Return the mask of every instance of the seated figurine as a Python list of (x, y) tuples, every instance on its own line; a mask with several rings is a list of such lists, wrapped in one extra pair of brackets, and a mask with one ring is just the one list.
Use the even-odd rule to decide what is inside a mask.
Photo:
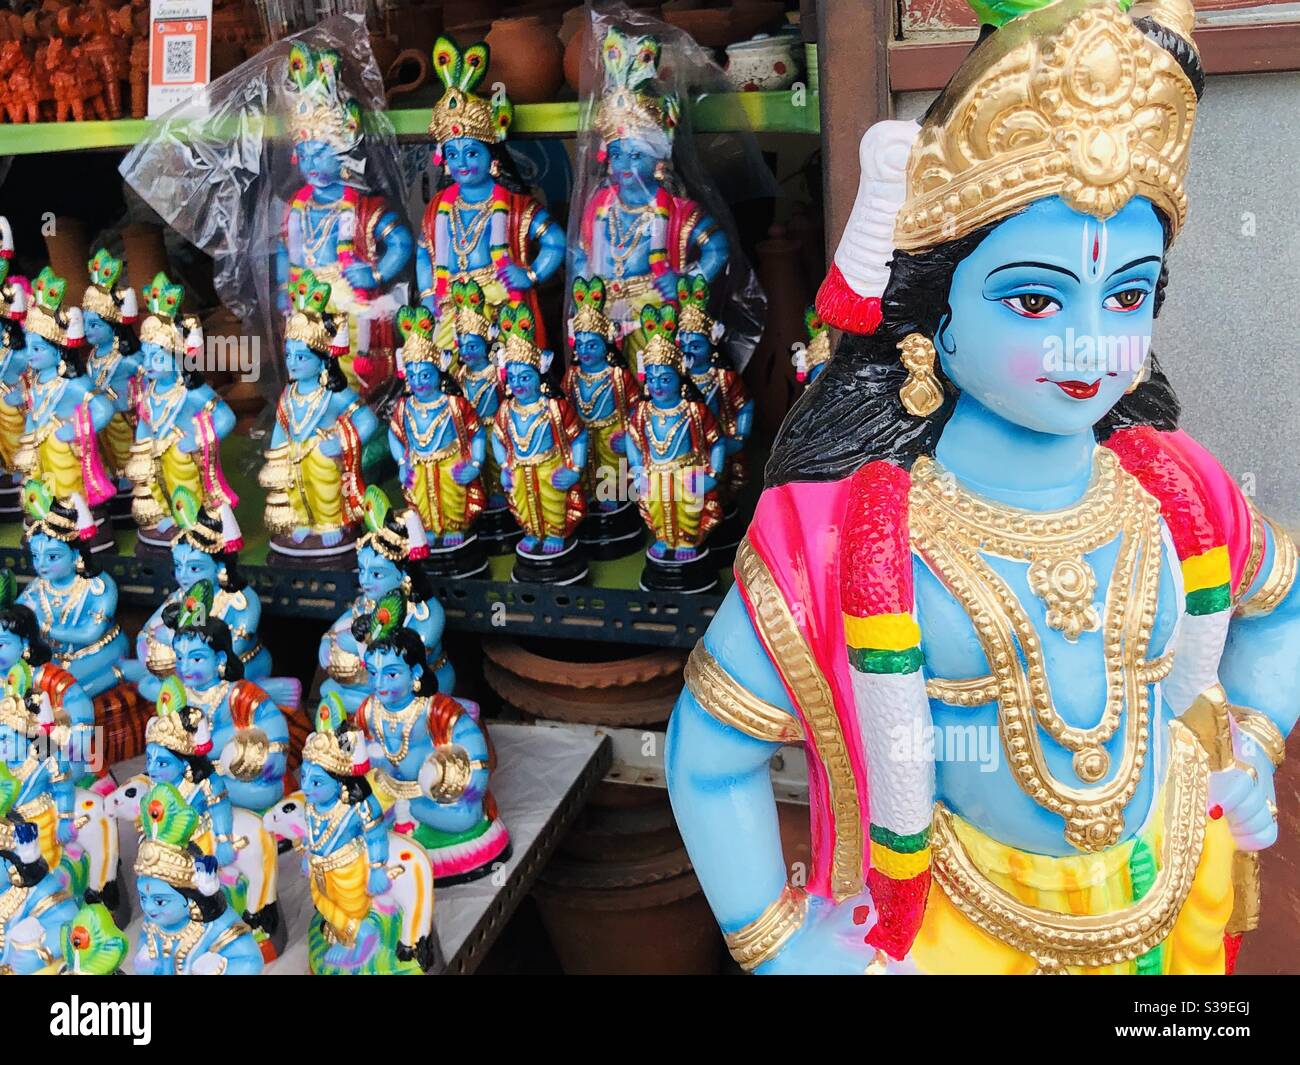
[[(66, 283), (47, 267), (38, 275), (24, 322), (28, 369), (25, 429), (13, 463), (25, 476), (45, 480), (54, 496), (61, 499), (81, 498), (92, 512), (112, 499), (117, 489), (105, 468), (99, 437), (115, 413), (111, 400), (95, 391), (92, 381), (84, 372), (79, 353), (85, 343), (83, 316), (79, 306), (63, 307)], [(109, 529), (103, 526), (102, 511), (91, 528), (90, 538), (94, 550), (109, 550), (113, 544)]]
[(582, 483), (588, 500), (587, 515), (578, 533), (580, 539), (596, 559), (613, 559), (639, 550), (644, 532), (630, 489), (625, 449), (632, 408), (640, 396), (636, 380), (626, 366), (619, 347), (617, 325), (605, 314), (606, 288), (601, 278), (576, 278), (571, 289), (576, 311), (569, 324), (574, 359), (564, 375), (563, 390), (588, 433), (588, 455)]
[(717, 584), (717, 563), (710, 555), (707, 539), (721, 517), (716, 488), (725, 463), (725, 442), (708, 407), (689, 384), (681, 351), (675, 344), (676, 317), (671, 304), (662, 308), (648, 307), (642, 311), (642, 330), (648, 339), (638, 358), (645, 374), (645, 398), (635, 406), (626, 450), (643, 519), (654, 540), (648, 549), (641, 584), (646, 589), (704, 592)]
[(136, 640), (136, 659), (123, 661), (120, 666), (128, 679), (138, 684), (150, 675), (163, 678), (176, 670), (172, 631), (163, 620), (164, 613), (179, 602), (185, 591), (203, 580), (216, 586), (212, 613), (230, 629), (233, 649), (242, 664), (245, 679), (259, 681), (269, 676), (272, 667), (271, 656), (258, 637), (262, 608), (260, 598), (239, 571), (239, 552), (244, 541), (232, 507), (224, 504), (217, 513), (202, 509), (194, 495), (181, 485), (173, 492), (173, 514), (178, 532), (171, 544), (172, 566), (176, 587), (146, 621)]
[(487, 569), (487, 561), (474, 526), (486, 500), (480, 474), (487, 454), (486, 432), (472, 404), (462, 396), (433, 339), (433, 313), (422, 307), (402, 307), (396, 320), (403, 339), (401, 353), (406, 389), (397, 400), (389, 421), (388, 440), (408, 504), (415, 509), (430, 538), (427, 565), (432, 576), (467, 577), (479, 575)]
[(367, 778), (367, 746), (364, 736), (350, 724), (341, 701), (337, 696), (325, 698), (317, 712), (316, 730), (305, 740), (300, 793), (284, 800), (266, 814), (266, 827), (305, 850), (304, 865), (316, 914), (307, 934), (310, 970), (315, 975), (418, 975), (441, 967), (441, 956), (433, 923), (434, 901), (433, 868), (420, 845), (389, 830)]
[(564, 584), (577, 581), (587, 574), (586, 554), (576, 540), (576, 531), (586, 512), (586, 501), (580, 482), (586, 462), (588, 437), (571, 403), (555, 393), (546, 379), (553, 355), (536, 347), (533, 320), (529, 308), (515, 303), (502, 310), (499, 325), (506, 342), (500, 356), (505, 369), (509, 397), (500, 407), (494, 420), (492, 443), (513, 514), (525, 534), (516, 546), (514, 580)]
[(68, 924), (64, 926), (61, 943), (63, 963), (60, 973), (71, 975), (121, 975), (123, 962), (129, 951), (129, 943), (110, 912), (102, 903), (84, 904)]
[(268, 490), (263, 521), (272, 539), (272, 561), (310, 566), (349, 567), (364, 493), (361, 471), (362, 448), (379, 427), (376, 417), (349, 386), (337, 358), (350, 349), (347, 316), (327, 313), (332, 288), (306, 269), (293, 285), (295, 310), (285, 327), (285, 366), (289, 380), (278, 401), (275, 422), (258, 483)]
[(263, 955), (250, 928), (241, 921), (222, 893), (217, 860), (193, 841), (200, 828), (200, 816), (171, 784), (156, 784), (141, 803), (141, 838), (135, 865), (137, 889), (144, 919), (133, 967), (138, 975), (257, 975), (264, 969)]
[(115, 619), (118, 595), (114, 579), (100, 571), (91, 548), (95, 537), (95, 522), (83, 497), (55, 498), (46, 483), (30, 479), (24, 483), (23, 500), (29, 523), (25, 535), (35, 577), (23, 590), (18, 601), (33, 611), (55, 663), (70, 672), (92, 700), (125, 680), (119, 665), (128, 650), (128, 640)]
[(118, 485), (118, 494), (114, 502), (114, 513), (118, 513), (117, 500), (122, 500), (122, 518), (131, 505), (131, 482), (125, 474), (135, 437), (141, 379), (140, 342), (134, 330), (138, 315), (138, 302), (134, 288), (118, 286), (125, 264), (101, 247), (88, 263), (89, 283), (81, 300), (87, 349), (86, 370), (96, 392), (108, 398), (114, 408), (114, 413), (99, 437), (106, 466)]
[(14, 808), (21, 785), (5, 770), (0, 768), (0, 972), (26, 975), (57, 972), (59, 951), (64, 928), (72, 921), (78, 911), (78, 903), (66, 893), (60, 880), (51, 871), (41, 852), (38, 826), (17, 816)]
[(135, 435), (126, 471), (135, 486), (131, 512), (139, 528), (137, 554), (156, 554), (167, 549), (177, 530), (171, 512), (171, 498), (181, 486), (205, 509), (216, 512), (239, 501), (225, 477), (220, 456), (220, 444), (233, 430), (236, 420), (233, 411), (205, 381), (200, 368), (204, 354), (204, 337), (197, 319), (180, 314), (185, 290), (158, 273), (146, 293), (149, 312), (141, 324), (142, 378), (139, 389)]
[(359, 595), (348, 611), (339, 617), (320, 641), (319, 664), (329, 677), (321, 686), (322, 697), (337, 692), (349, 714), (354, 714), (370, 690), (361, 648), (352, 633), (356, 620), (373, 612), (379, 599), (398, 591), (407, 603), (404, 621), (420, 638), (441, 692), (451, 693), (455, 686), (455, 671), (441, 648), (446, 613), (434, 595), (420, 563), (425, 537), (417, 515), (409, 509), (402, 520), (398, 520), (382, 490), (372, 485), (366, 492), (365, 521), (367, 530), (357, 544)]
[(808, 343), (798, 342), (792, 346), (792, 360), (796, 373), (796, 378), (799, 383), (811, 386), (823, 372), (830, 360), (832, 353), (830, 341), (829, 328), (817, 312), (815, 306), (810, 306), (805, 313), (805, 322), (808, 333)]
[(420, 637), (405, 625), (405, 602), (399, 593), (383, 597), (369, 616), (357, 620), (353, 635), (365, 645), (364, 659), (372, 692), (357, 710), (356, 721), (370, 743), (373, 787), (384, 809), (394, 808), (394, 829), (411, 836), (428, 851), (438, 882), (457, 882), (481, 877), (509, 858), (509, 836), (488, 790), (490, 766), (487, 736), (478, 719), (478, 709), (436, 691)]
[(228, 901), (251, 929), (266, 960), (273, 960), (284, 948), (286, 933), (278, 902), (278, 876), (275, 841), (261, 828), (261, 814), (233, 804), (226, 780), (212, 759), (213, 737), (208, 718), (199, 707), (185, 705), (185, 690), (175, 676), (164, 681), (157, 700), (157, 712), (146, 729), (145, 774), (124, 783), (106, 801), (105, 806), (113, 816), (131, 823), (140, 817), (146, 792), (158, 784), (173, 785), (200, 817), (194, 841), (215, 859)]

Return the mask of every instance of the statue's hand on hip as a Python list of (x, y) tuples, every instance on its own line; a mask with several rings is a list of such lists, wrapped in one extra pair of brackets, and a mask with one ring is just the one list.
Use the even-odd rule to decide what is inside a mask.
[(344, 269), (343, 273), (349, 284), (358, 289), (367, 290), (373, 290), (379, 288), (382, 283), (371, 266), (364, 263), (354, 263)]
[(817, 898), (810, 898), (807, 913), (802, 926), (775, 957), (765, 962), (754, 971), (761, 975), (865, 975), (877, 952), (865, 943), (865, 935), (878, 916), (868, 891), (836, 903)]
[(1240, 733), (1234, 731), (1235, 767), (1211, 774), (1209, 785), (1209, 813), (1226, 818), (1238, 849), (1254, 852), (1273, 846), (1278, 837), (1278, 827), (1273, 765), (1264, 751), (1257, 747), (1252, 750), (1243, 750)]

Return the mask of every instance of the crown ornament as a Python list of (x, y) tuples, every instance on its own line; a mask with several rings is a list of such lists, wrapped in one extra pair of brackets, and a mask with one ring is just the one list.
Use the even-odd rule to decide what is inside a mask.
[(216, 512), (202, 506), (197, 496), (182, 484), (176, 487), (172, 494), (171, 503), (173, 516), (178, 528), (178, 539), (191, 547), (210, 555), (230, 554), (239, 551), (243, 545), (242, 533), (231, 505), (224, 502)]
[(75, 546), (78, 542), (93, 539), (96, 533), (96, 523), (84, 496), (75, 492), (64, 498), (56, 498), (48, 483), (38, 478), (28, 478), (23, 484), (20, 495), (23, 509), (27, 519), (25, 534), (28, 541), (39, 534)]
[(571, 291), (576, 314), (570, 319), (570, 334), (575, 337), (579, 333), (592, 333), (603, 337), (607, 343), (613, 343), (618, 333), (616, 323), (605, 314), (607, 295), (606, 287), (603, 279), (599, 277), (585, 278), (579, 277), (574, 280)]
[(388, 527), (387, 520), (392, 511), (391, 503), (383, 489), (375, 485), (369, 485), (365, 493), (363, 507), (363, 518), (366, 530), (357, 543), (358, 550), (369, 546), (391, 562), (419, 561), (428, 557), (429, 551), (426, 531), (417, 511), (410, 507), (400, 519), (401, 531)]
[(215, 857), (203, 854), (192, 842), (200, 827), (200, 815), (172, 784), (161, 783), (154, 786), (141, 801), (141, 838), (135, 864), (136, 876), (158, 878), (176, 888), (194, 890), (207, 897), (215, 895), (220, 888)]
[(368, 752), (362, 733), (349, 723), (345, 705), (337, 692), (331, 692), (319, 705), (315, 719), (315, 730), (306, 739), (303, 750), (303, 760), (319, 766), (335, 776), (347, 777), (364, 776), (369, 770)]
[(639, 371), (643, 374), (646, 367), (657, 365), (670, 366), (680, 375), (685, 374), (685, 362), (683, 354), (676, 344), (676, 335), (678, 331), (678, 310), (674, 304), (650, 305), (642, 308), (640, 319), (642, 331), (648, 340), (638, 355)]
[(646, 88), (657, 76), (662, 46), (656, 37), (648, 35), (634, 37), (610, 26), (601, 44), (601, 56), (606, 82), (605, 90), (596, 107), (593, 123), (605, 147), (619, 139), (637, 139), (652, 144), (664, 156), (670, 155), (673, 138), (680, 120), (680, 102), (675, 94), (655, 95)]
[[(207, 756), (213, 749), (210, 728), (201, 708), (196, 706), (189, 706), (183, 684), (173, 675), (164, 679), (155, 703), (156, 713), (146, 724), (146, 743), (155, 743), (174, 753), (184, 756)], [(184, 624), (178, 620), (178, 628)]]
[(708, 281), (703, 275), (698, 273), (691, 276), (683, 276), (678, 279), (678, 300), (680, 308), (678, 316), (677, 329), (678, 333), (691, 333), (705, 336), (713, 343), (720, 338), (721, 326), (709, 313), (710, 289)]
[(100, 248), (88, 263), (89, 284), (83, 296), (81, 304), (83, 311), (97, 314), (105, 320), (119, 324), (133, 324), (139, 317), (137, 295), (132, 287), (119, 288), (118, 284), (123, 272), (123, 261), (115, 257), (104, 248)]
[(503, 364), (519, 363), (531, 366), (541, 374), (545, 374), (549, 369), (552, 354), (537, 347), (536, 340), (536, 322), (531, 308), (525, 303), (514, 302), (500, 309), (499, 328), (504, 341), (500, 356)]
[(297, 41), (291, 46), (287, 68), (288, 78), (295, 97), (292, 131), (295, 142), (316, 141), (326, 144), (342, 153), (352, 149), (361, 140), (361, 108), (357, 101), (342, 90), (339, 81), (341, 58), (337, 51), (330, 49), (314, 50), (306, 44)]
[(303, 270), (290, 289), (294, 309), (286, 323), (285, 341), (299, 340), (315, 353), (324, 357), (335, 357), (350, 350), (347, 316), (327, 312), (332, 294), (332, 285), (318, 279), (311, 270)]
[(404, 306), (398, 309), (396, 317), (397, 328), (402, 339), (400, 358), (403, 367), (421, 363), (431, 363), (441, 368), (443, 355), (434, 339), (435, 326), (433, 312), (422, 306)]
[[(1006, 23), (972, 52), (931, 111), (911, 151), (907, 171), (907, 195), (896, 219), (894, 242), (899, 250), (916, 250), (958, 238), (1044, 198), (1059, 194), (1073, 209), (1098, 218), (1109, 217), (1137, 195), (1147, 198), (1166, 216), (1175, 235), (1185, 221), (1187, 205), (1184, 183), (1197, 104), (1195, 88), (1174, 58), (1135, 26), (1131, 18), (1108, 0), (1059, 0)], [(1170, 17), (1179, 4), (1166, 0), (1160, 15)]]
[(141, 324), (140, 338), (143, 343), (153, 344), (177, 356), (183, 356), (202, 351), (204, 342), (201, 326), (194, 316), (182, 316), (181, 310), (185, 294), (183, 286), (171, 283), (165, 273), (159, 272), (144, 292), (144, 302), (149, 312)]
[(64, 278), (59, 277), (47, 266), (41, 270), (32, 288), (32, 298), (24, 323), (26, 329), (50, 342), (66, 348), (80, 347), (85, 341), (83, 316), (80, 308), (76, 306), (63, 307), (67, 283)]
[(432, 110), (428, 132), (439, 145), (456, 138), (468, 138), (494, 144), (505, 139), (514, 116), (513, 106), (503, 93), (494, 93), (490, 99), (485, 99), (472, 91), (482, 82), (487, 70), (490, 54), (488, 44), (480, 42), (462, 50), (446, 36), (439, 36), (432, 55), (434, 70), (444, 86), (444, 93)]
[(475, 335), (487, 340), (493, 339), (495, 331), (492, 323), (486, 315), (486, 299), (481, 287), (476, 280), (454, 281), (451, 286), (451, 292), (455, 313), (455, 330), (458, 335)]

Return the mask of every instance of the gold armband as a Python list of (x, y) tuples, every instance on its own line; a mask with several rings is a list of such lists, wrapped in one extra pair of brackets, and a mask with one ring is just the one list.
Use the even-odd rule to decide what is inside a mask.
[(1286, 753), (1286, 739), (1277, 725), (1266, 715), (1260, 712), (1246, 707), (1232, 706), (1230, 712), (1239, 730), (1261, 748), (1268, 757), (1275, 768), (1282, 764)]
[(751, 922), (734, 932), (725, 934), (725, 942), (734, 960), (747, 972), (751, 972), (763, 963), (776, 956), (802, 924), (807, 912), (808, 899), (805, 890), (787, 884), (780, 895)]
[(1272, 533), (1274, 548), (1271, 568), (1258, 590), (1240, 603), (1236, 612), (1239, 616), (1247, 617), (1269, 613), (1285, 599), (1293, 587), (1297, 572), (1297, 549), (1291, 537), (1272, 520), (1260, 515)]
[(430, 757), (439, 768), (439, 774), (429, 787), (428, 794), (435, 802), (454, 802), (461, 797), (469, 784), (475, 765), (464, 748), (457, 744), (437, 748)]
[(759, 740), (778, 743), (796, 743), (803, 739), (798, 722), (790, 714), (752, 694), (724, 670), (700, 640), (691, 653), (685, 668), (686, 686), (699, 705), (719, 721)]

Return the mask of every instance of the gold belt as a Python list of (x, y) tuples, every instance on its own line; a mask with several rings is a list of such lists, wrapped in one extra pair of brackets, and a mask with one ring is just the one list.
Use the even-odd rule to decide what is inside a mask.
[(382, 769), (376, 768), (374, 772), (376, 778), (382, 789), (395, 798), (408, 800), (420, 797), (423, 793), (418, 781), (400, 781)]
[(647, 273), (619, 279), (612, 279), (607, 282), (607, 287), (609, 295), (613, 300), (632, 299), (648, 291), (654, 287), (654, 275)]
[(309, 864), (312, 874), (318, 878), (318, 884), (325, 874), (347, 865), (356, 859), (364, 848), (364, 839), (359, 836), (354, 838), (342, 847), (327, 855), (319, 856), (314, 854), (310, 856)]
[(647, 470), (651, 473), (668, 473), (680, 469), (705, 466), (701, 457), (696, 451), (691, 451), (670, 460), (654, 460), (647, 464)]
[(936, 804), (931, 844), (933, 878), (955, 907), (980, 929), (1037, 961), (1039, 973), (1062, 973), (1066, 967), (1097, 968), (1125, 963), (1152, 949), (1167, 938), (1190, 891), (1200, 858), (1204, 839), (1209, 767), (1207, 754), (1189, 729), (1176, 720), (1170, 723), (1171, 750), (1159, 869), (1151, 889), (1139, 900), (1120, 910), (1094, 915), (1063, 914), (1026, 904), (993, 882), (976, 866), (954, 832), (949, 811)]
[(458, 441), (454, 441), (445, 447), (429, 453), (423, 453), (416, 451), (411, 452), (411, 459), (418, 465), (431, 465), (444, 460), (460, 452), (460, 446)]

